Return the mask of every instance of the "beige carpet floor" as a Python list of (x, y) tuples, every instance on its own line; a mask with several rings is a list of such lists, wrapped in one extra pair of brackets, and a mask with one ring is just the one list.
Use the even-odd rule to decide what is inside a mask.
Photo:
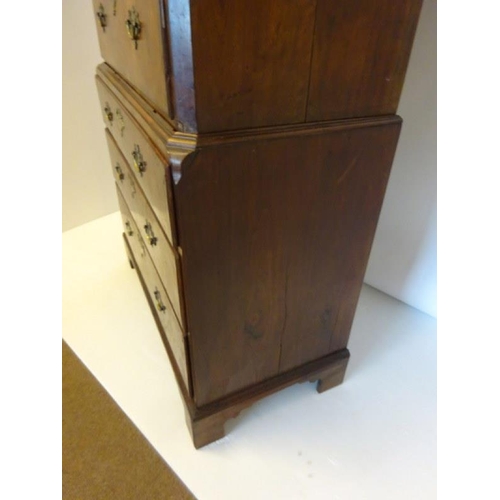
[(62, 484), (63, 500), (136, 500), (191, 499), (195, 498), (114, 401), (63, 340), (62, 365), (62, 397), (63, 401), (62, 432), (63, 445), (62, 456), (63, 480)]

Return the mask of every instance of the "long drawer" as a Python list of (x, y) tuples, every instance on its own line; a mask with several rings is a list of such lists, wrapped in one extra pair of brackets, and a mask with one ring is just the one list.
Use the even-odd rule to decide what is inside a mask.
[(160, 9), (161, 2), (157, 0), (93, 0), (93, 4), (101, 54), (104, 60), (149, 98), (163, 114), (169, 115), (169, 106), (164, 45), (165, 30)]
[(117, 188), (118, 199), (123, 222), (124, 231), (133, 253), (137, 265), (145, 282), (148, 294), (155, 306), (156, 314), (160, 321), (171, 350), (176, 362), (178, 370), (182, 377), (186, 385), (186, 389), (190, 392), (190, 378), (188, 362), (186, 352), (187, 350), (186, 345), (187, 339), (184, 332), (180, 326), (161, 280), (150, 258), (147, 248), (147, 244), (144, 240), (135, 222), (130, 210), (119, 189)]
[(179, 256), (175, 250), (171, 247), (162, 229), (145, 198), (128, 163), (118, 148), (110, 132), (106, 129), (106, 137), (113, 171), (118, 187), (128, 206), (142, 238), (146, 243), (147, 248), (169, 297), (178, 320), (182, 327), (187, 331), (183, 303)]
[(152, 207), (169, 240), (173, 246), (177, 244), (172, 196), (170, 167), (168, 163), (161, 155), (133, 117), (125, 109), (115, 94), (97, 77), (96, 82), (104, 121), (127, 161), (131, 165), (134, 176)]

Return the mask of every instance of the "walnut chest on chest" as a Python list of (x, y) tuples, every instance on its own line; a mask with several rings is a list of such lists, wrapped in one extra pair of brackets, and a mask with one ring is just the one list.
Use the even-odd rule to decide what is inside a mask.
[(93, 0), (93, 5), (103, 64), (98, 66), (96, 79), (123, 224), (125, 248), (132, 266), (136, 269), (170, 359), (185, 404), (186, 418), (196, 448), (224, 436), (224, 422), (261, 397), (300, 381), (317, 381), (320, 393), (342, 382), (349, 357), (348, 339), (400, 131), (401, 119), (396, 113), (422, 0)]

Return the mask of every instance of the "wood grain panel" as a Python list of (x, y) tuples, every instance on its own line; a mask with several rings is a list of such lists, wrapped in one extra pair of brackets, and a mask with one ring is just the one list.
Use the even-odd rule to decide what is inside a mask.
[(402, 88), (422, 2), (422, 0), (318, 0), (307, 114), (307, 122), (331, 119), (392, 114), (396, 112)]
[(345, 132), (339, 131), (326, 137), (319, 137), (305, 145), (308, 156), (303, 158), (308, 167), (299, 192), (289, 202), (289, 206), (301, 206), (302, 210), (293, 211), (293, 219), (288, 219), (289, 231), (287, 289), (287, 322), (283, 332), (280, 371), (286, 371), (329, 352), (344, 348), (347, 344), (389, 175), (399, 136), (400, 123), (390, 125), (365, 128)]
[(205, 132), (259, 127), (304, 121), (314, 23), (315, 1), (307, 0), (206, 0), (191, 2), (191, 15), (196, 109), (199, 132)]
[(400, 119), (396, 117), (382, 125), (362, 126), (322, 131), (315, 135), (265, 139), (203, 148), (185, 169), (175, 191), (183, 249), (183, 271), (187, 312), (190, 328), (195, 400), (200, 406), (346, 346), (352, 318), (350, 314), (356, 305), (400, 129)]

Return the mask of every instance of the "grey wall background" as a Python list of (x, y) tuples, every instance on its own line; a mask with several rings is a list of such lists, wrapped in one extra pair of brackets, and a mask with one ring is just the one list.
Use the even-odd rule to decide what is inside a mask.
[[(404, 123), (365, 279), (368, 284), (431, 315), (436, 316), (436, 47), (436, 0), (424, 0), (423, 7), (398, 112), (403, 117)], [(96, 90), (93, 77), (96, 65), (101, 61), (91, 1), (87, 0), (65, 0), (63, 5), (63, 231), (67, 230), (118, 210)]]
[(63, 23), (62, 40), (63, 80), (62, 84), (63, 94), (62, 181), (62, 229), (67, 230), (118, 210), (113, 178), (106, 144), (97, 93), (94, 81), (95, 68), (101, 61), (91, 0), (64, 0), (62, 6)]

